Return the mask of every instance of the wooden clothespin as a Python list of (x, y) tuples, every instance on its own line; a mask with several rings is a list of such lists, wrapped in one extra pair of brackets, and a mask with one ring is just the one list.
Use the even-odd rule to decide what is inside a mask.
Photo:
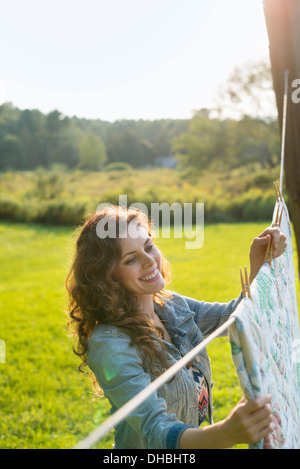
[(282, 205), (280, 214), (278, 220), (278, 222), (276, 226), (280, 226), (279, 227), (281, 226), (281, 222), (283, 211), (284, 206)]
[(278, 203), (279, 202), (283, 200), (282, 199), (281, 193), (279, 187), (278, 181), (274, 181), (273, 183), (274, 185), (276, 195), (276, 199)]
[[(279, 202), (282, 201), (281, 195), (279, 190), (278, 188), (278, 192), (276, 188), (276, 183), (274, 182), (277, 199), (277, 204), (278, 202), (276, 213), (275, 220), (272, 224), (272, 227), (276, 227), (276, 226), (280, 227), (283, 211), (284, 205), (282, 204), (281, 210), (279, 214), (280, 206)], [(273, 238), (271, 237), (268, 244), (264, 261), (265, 264), (267, 261), (270, 267), (273, 255)]]
[(242, 289), (242, 294), (243, 298), (246, 297), (247, 297), (252, 300), (251, 292), (250, 287), (249, 279), (248, 277), (247, 266), (244, 267), (245, 273), (245, 280), (243, 276), (242, 268), (240, 266), (240, 273)]

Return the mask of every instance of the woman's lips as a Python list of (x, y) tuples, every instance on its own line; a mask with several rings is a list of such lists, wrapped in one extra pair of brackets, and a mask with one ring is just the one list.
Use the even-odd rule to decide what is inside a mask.
[(159, 277), (160, 276), (160, 272), (157, 267), (151, 272), (151, 273), (147, 275), (140, 278), (141, 281), (148, 282), (152, 282), (156, 281)]

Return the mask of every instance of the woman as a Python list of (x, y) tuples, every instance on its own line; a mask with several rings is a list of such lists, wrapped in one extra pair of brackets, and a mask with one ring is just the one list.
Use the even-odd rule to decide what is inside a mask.
[[(148, 385), (160, 374), (173, 364), (227, 320), (242, 297), (225, 304), (198, 301), (166, 290), (165, 285), (169, 278), (168, 264), (159, 251), (154, 242), (149, 221), (141, 211), (109, 206), (89, 218), (83, 226), (77, 239), (75, 257), (66, 282), (66, 286), (70, 296), (70, 321), (78, 340), (78, 347), (75, 353), (84, 359), (80, 366), (88, 365), (111, 405), (112, 414)], [(239, 443), (253, 443), (265, 437), (272, 429), (271, 396), (265, 396), (249, 401), (242, 399), (224, 421), (213, 424), (212, 417), (211, 367), (206, 349), (168, 382), (162, 386), (116, 427), (115, 448), (124, 449), (146, 448), (151, 449), (228, 448)], [(250, 250), (250, 282), (254, 278), (262, 264), (269, 239), (273, 238), (274, 258), (285, 250), (285, 238), (277, 228), (268, 228), (252, 242)], [(114, 228), (107, 237), (103, 230), (106, 224)], [(199, 427), (207, 416), (210, 426)]]

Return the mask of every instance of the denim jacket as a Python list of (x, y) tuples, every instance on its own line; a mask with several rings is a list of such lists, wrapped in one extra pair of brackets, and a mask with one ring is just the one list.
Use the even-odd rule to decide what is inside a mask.
[[(164, 384), (141, 404), (124, 420), (116, 426), (115, 443), (114, 448), (119, 449), (177, 449), (181, 434), (187, 427), (198, 427), (197, 392), (192, 376), (184, 365), (171, 381)], [(145, 367), (141, 352), (137, 346), (132, 346), (130, 337), (118, 327), (110, 325), (97, 325), (90, 337), (87, 351), (88, 363), (111, 406), (112, 414), (141, 391), (155, 379)], [(172, 297), (162, 306), (154, 304), (155, 310), (163, 322), (174, 343), (165, 342), (172, 364), (176, 362), (226, 321), (237, 306), (242, 296), (228, 303), (209, 303), (200, 301), (172, 292)], [(212, 413), (211, 370), (209, 358), (205, 348), (199, 355), (194, 358), (194, 365), (202, 372), (208, 384), (210, 400), (209, 405), (209, 419), (212, 424)]]

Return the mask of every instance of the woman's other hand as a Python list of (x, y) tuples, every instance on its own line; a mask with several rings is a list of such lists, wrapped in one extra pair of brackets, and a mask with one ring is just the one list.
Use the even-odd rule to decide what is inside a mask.
[(266, 437), (273, 430), (271, 400), (271, 395), (263, 396), (248, 401), (244, 398), (240, 401), (223, 422), (224, 440), (228, 439), (225, 447), (231, 447), (235, 444), (244, 443), (252, 444), (258, 442)]
[(251, 444), (256, 443), (265, 438), (273, 429), (273, 422), (271, 404), (271, 396), (267, 395), (248, 401), (244, 398), (239, 402), (225, 419), (217, 423), (201, 428), (187, 428), (181, 435), (179, 443), (179, 449), (219, 449), (230, 448), (237, 444)]
[(272, 237), (273, 241), (273, 258), (279, 257), (285, 250), (287, 245), (286, 240), (286, 236), (282, 233), (278, 227), (269, 227), (263, 231), (260, 235), (253, 239), (250, 249), (249, 257), (250, 259), (250, 283), (252, 282), (263, 264), (266, 254), (267, 247), (269, 242)]

